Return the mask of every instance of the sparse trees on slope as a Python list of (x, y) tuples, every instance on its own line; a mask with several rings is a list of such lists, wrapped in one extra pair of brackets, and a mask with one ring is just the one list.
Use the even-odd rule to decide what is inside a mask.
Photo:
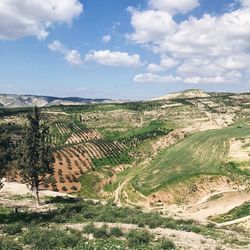
[(35, 191), (38, 203), (40, 204), (40, 200), (39, 195), (40, 187), (44, 182), (46, 177), (50, 176), (54, 173), (54, 169), (53, 164), (54, 160), (51, 148), (49, 142), (49, 127), (41, 123), (40, 113), (37, 107), (35, 107), (32, 115), (28, 115), (28, 126), (27, 124), (25, 135), (19, 149), (19, 165), (20, 173), (24, 182), (30, 185), (31, 189)]
[(7, 133), (6, 128), (1, 128), (0, 131), (0, 190), (3, 186), (3, 182), (2, 184), (1, 179), (5, 176), (8, 166), (12, 159), (13, 153), (13, 149), (11, 141), (9, 136)]

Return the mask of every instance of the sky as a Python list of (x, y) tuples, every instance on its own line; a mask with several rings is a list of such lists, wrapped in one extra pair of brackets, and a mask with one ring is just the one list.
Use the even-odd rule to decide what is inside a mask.
[(137, 100), (148, 99), (187, 89), (202, 89), (206, 91), (235, 92), (245, 92), (250, 90), (250, 0), (88, 0), (0, 0), (0, 93), (44, 95), (65, 97), (74, 96), (89, 98), (104, 98)]

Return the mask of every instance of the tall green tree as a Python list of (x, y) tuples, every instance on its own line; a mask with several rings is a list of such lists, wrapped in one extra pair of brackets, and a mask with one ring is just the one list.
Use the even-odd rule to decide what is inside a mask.
[(6, 127), (2, 127), (1, 129), (0, 127), (0, 190), (3, 186), (3, 182), (2, 184), (1, 180), (5, 175), (7, 171), (9, 164), (12, 161), (13, 157), (13, 147), (9, 134), (7, 133), (7, 129)]
[(23, 139), (21, 144), (19, 148), (19, 159), (18, 163), (20, 171), (21, 176), (24, 182), (27, 183), (36, 194), (37, 201), (40, 205), (39, 191), (42, 184), (44, 184), (45, 178), (51, 176), (54, 172), (54, 168), (53, 166), (54, 160), (50, 144), (49, 135), (49, 128), (46, 124), (41, 121), (40, 113), (37, 107), (35, 107), (32, 115), (28, 115), (28, 123), (26, 127), (26, 131)]

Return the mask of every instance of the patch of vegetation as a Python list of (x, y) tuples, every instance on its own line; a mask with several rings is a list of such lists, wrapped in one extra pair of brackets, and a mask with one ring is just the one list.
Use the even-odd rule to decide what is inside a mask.
[(176, 247), (174, 243), (172, 241), (165, 238), (163, 238), (160, 240), (159, 249), (166, 250), (172, 250), (176, 249)]
[(132, 157), (129, 156), (127, 152), (123, 152), (109, 157), (104, 157), (97, 159), (93, 159), (92, 161), (93, 165), (97, 168), (101, 168), (100, 167), (109, 165), (110, 166), (116, 166), (120, 164), (131, 164), (132, 160)]
[(123, 235), (123, 234), (122, 230), (118, 227), (114, 227), (110, 229), (110, 235), (114, 237), (122, 237)]
[(207, 202), (219, 199), (219, 198), (223, 197), (223, 194), (216, 194), (212, 196), (207, 200)]
[(19, 222), (15, 223), (4, 226), (3, 231), (6, 234), (10, 235), (14, 235), (18, 234), (22, 232), (23, 224), (21, 223), (17, 223)]
[(13, 238), (8, 237), (4, 236), (0, 236), (0, 250), (20, 250), (22, 249), (21, 245), (17, 243), (17, 242), (13, 240)]
[(79, 193), (80, 196), (85, 197), (91, 198), (93, 199), (97, 199), (99, 198), (97, 190), (95, 189), (97, 185), (100, 181), (100, 177), (99, 177), (98, 173), (91, 171), (89, 171), (87, 172), (79, 178), (80, 184), (81, 182), (81, 189)]
[(38, 249), (36, 250), (44, 249), (42, 250), (60, 249), (64, 249), (76, 247), (79, 243), (79, 242), (83, 241), (83, 243), (86, 239), (82, 238), (81, 234), (75, 231), (69, 231), (65, 232), (65, 231), (54, 228), (55, 229), (43, 229), (35, 227), (31, 227), (22, 237), (22, 242), (25, 244), (31, 245), (33, 249)]
[(230, 221), (242, 218), (250, 215), (250, 202), (246, 202), (240, 206), (237, 207), (231, 210), (227, 213), (223, 215), (216, 216), (211, 218), (210, 219), (218, 223), (221, 223)]
[(145, 246), (149, 245), (149, 244), (153, 238), (153, 234), (152, 236), (148, 231), (144, 230), (131, 230), (126, 236), (127, 241), (128, 239), (128, 246), (136, 249), (138, 247)]

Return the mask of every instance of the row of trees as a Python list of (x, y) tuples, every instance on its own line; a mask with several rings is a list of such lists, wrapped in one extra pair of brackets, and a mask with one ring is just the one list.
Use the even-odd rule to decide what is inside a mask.
[(47, 177), (51, 176), (54, 172), (53, 164), (54, 160), (51, 147), (49, 141), (49, 128), (46, 124), (41, 121), (40, 113), (37, 107), (35, 107), (32, 114), (27, 115), (28, 121), (23, 138), (17, 149), (15, 149), (7, 132), (6, 128), (4, 128), (0, 131), (0, 188), (2, 188), (3, 184), (1, 180), (6, 174), (11, 163), (16, 157), (19, 171), (23, 182), (28, 184), (31, 190), (35, 192), (38, 203), (40, 204), (39, 191), (40, 187), (44, 182)]

